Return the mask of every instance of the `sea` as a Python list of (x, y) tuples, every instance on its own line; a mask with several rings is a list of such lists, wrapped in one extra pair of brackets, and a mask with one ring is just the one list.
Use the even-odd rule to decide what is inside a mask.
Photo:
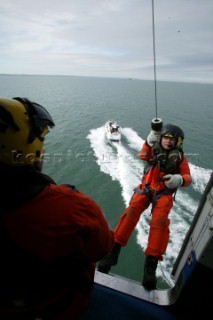
[[(155, 89), (154, 82), (129, 78), (128, 79), (68, 76), (0, 75), (0, 97), (26, 97), (44, 106), (50, 113), (54, 119), (55, 125), (46, 136), (43, 172), (49, 175), (59, 184), (73, 184), (78, 189), (92, 198), (99, 204), (111, 228), (115, 227), (120, 216), (129, 202), (133, 193), (133, 189), (140, 183), (143, 172), (143, 162), (138, 159), (138, 154), (151, 128), (151, 122), (155, 117), (162, 119), (163, 123), (172, 123), (181, 127), (185, 135), (183, 149), (188, 160), (193, 181), (189, 187), (179, 189), (176, 195), (174, 206), (170, 213), (170, 239), (163, 261), (159, 263), (157, 270), (158, 281), (157, 288), (164, 289), (174, 286), (174, 280), (171, 274), (172, 269), (190, 225), (196, 212), (200, 199), (212, 172), (213, 147), (212, 143), (213, 97), (213, 84), (207, 84), (157, 81), (157, 99), (155, 99)], [(151, 206), (142, 215), (126, 246), (121, 251), (118, 264), (111, 269), (112, 274), (139, 282), (143, 281), (144, 249), (146, 248), (151, 214)], [(113, 119), (119, 123), (122, 137), (120, 143), (111, 143), (107, 140), (105, 132), (106, 122)]]

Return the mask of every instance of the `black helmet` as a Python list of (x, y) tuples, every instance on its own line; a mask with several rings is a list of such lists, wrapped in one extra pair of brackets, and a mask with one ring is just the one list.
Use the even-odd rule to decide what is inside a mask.
[(184, 133), (182, 129), (175, 125), (171, 124), (167, 124), (165, 125), (164, 125), (161, 131), (161, 137), (164, 136), (168, 136), (172, 137), (176, 139), (176, 143), (175, 147), (177, 148), (181, 148), (182, 146), (183, 141), (184, 137)]

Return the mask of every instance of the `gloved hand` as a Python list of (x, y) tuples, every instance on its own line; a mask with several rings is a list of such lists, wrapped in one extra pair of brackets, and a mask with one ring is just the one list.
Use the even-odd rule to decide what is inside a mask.
[(151, 147), (155, 144), (155, 142), (159, 140), (160, 138), (160, 133), (156, 131), (152, 130), (151, 130), (148, 136), (146, 142), (147, 140), (147, 144)]
[(164, 181), (165, 179), (165, 185), (170, 189), (175, 189), (179, 187), (183, 184), (183, 179), (181, 175), (180, 174), (176, 174), (172, 175), (173, 174), (168, 174), (164, 176), (163, 177)]

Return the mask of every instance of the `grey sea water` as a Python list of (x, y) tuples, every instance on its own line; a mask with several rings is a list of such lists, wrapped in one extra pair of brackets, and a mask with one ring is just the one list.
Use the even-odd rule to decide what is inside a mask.
[[(44, 172), (50, 175), (58, 183), (67, 183), (74, 184), (78, 189), (92, 197), (101, 207), (110, 225), (114, 228), (121, 214), (131, 197), (133, 188), (140, 182), (143, 170), (143, 163), (137, 159), (137, 155), (150, 129), (151, 120), (157, 116), (161, 118), (164, 123), (173, 123), (181, 127), (185, 132), (184, 151), (189, 161), (193, 180), (192, 186), (177, 192), (175, 204), (170, 215), (171, 222), (170, 233), (170, 240), (164, 260), (158, 269), (158, 286), (163, 288), (172, 285), (174, 281), (171, 276), (172, 267), (197, 208), (199, 200), (212, 171), (213, 146), (212, 148), (213, 85), (207, 84), (164, 82), (157, 82), (157, 114), (155, 106), (153, 82), (133, 79), (117, 79), (67, 76), (34, 76), (0, 75), (0, 95), (8, 97), (27, 97), (46, 107), (51, 114), (56, 125), (47, 136), (45, 142)], [(136, 281), (141, 281), (143, 269), (143, 251), (146, 245), (151, 210), (147, 210), (142, 216), (126, 247), (121, 252), (118, 265), (112, 268), (112, 272)], [(118, 121), (121, 127), (122, 138), (120, 144), (110, 144), (105, 138), (105, 123), (111, 119)]]

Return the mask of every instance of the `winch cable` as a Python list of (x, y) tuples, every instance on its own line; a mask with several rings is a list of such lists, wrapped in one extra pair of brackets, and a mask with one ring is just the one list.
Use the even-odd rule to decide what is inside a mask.
[(157, 87), (156, 70), (156, 57), (155, 40), (155, 23), (154, 6), (154, 0), (152, 0), (152, 30), (153, 38), (152, 36), (153, 40), (153, 51), (154, 67), (154, 80), (155, 96), (155, 103), (156, 119), (157, 117), (158, 106), (157, 103)]
[(154, 69), (154, 82), (155, 100), (155, 116), (157, 116), (153, 119), (152, 120), (151, 125), (152, 129), (156, 131), (160, 131), (162, 129), (162, 125), (163, 125), (162, 119), (158, 118), (158, 109), (157, 92), (157, 84), (156, 67), (156, 56), (155, 39), (155, 23), (154, 6), (154, 0), (152, 0), (152, 29), (153, 47), (153, 51)]
[[(155, 39), (155, 24), (154, 5), (154, 0), (152, 0), (152, 25), (153, 43), (153, 50), (154, 68), (154, 79), (155, 97), (155, 104), (156, 118), (152, 119), (151, 126), (153, 130), (159, 131), (162, 129), (163, 123), (162, 119), (158, 118), (157, 115), (158, 111), (157, 96), (157, 86), (156, 67), (156, 58)], [(162, 264), (160, 264), (162, 275), (166, 282), (167, 283), (168, 283), (168, 279), (166, 277), (163, 269)], [(160, 165), (159, 161), (158, 164), (159, 165)], [(159, 183), (159, 178), (158, 181)], [(154, 196), (155, 198), (155, 195)]]

